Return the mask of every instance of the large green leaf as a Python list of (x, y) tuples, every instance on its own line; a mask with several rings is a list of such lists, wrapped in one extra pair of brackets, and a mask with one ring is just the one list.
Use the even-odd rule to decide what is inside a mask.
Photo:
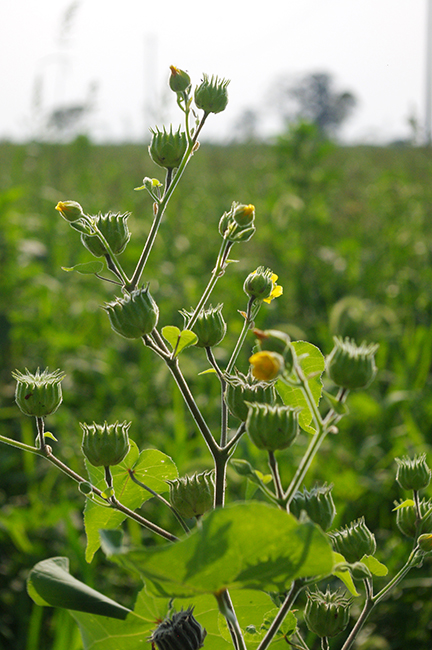
[[(140, 453), (135, 443), (131, 441), (130, 451), (121, 463), (111, 468), (115, 493), (118, 500), (124, 505), (133, 510), (139, 508), (152, 495), (132, 481), (127, 470), (133, 469), (136, 478), (158, 493), (162, 493), (168, 490), (167, 479), (175, 479), (178, 475), (177, 469), (171, 458), (156, 449), (145, 450)], [(98, 505), (95, 501), (88, 499), (86, 503), (84, 516), (87, 539), (86, 558), (89, 563), (100, 546), (99, 530), (104, 529), (115, 529), (123, 522), (126, 516), (122, 513), (111, 508)], [(103, 491), (106, 487), (103, 468), (94, 467), (90, 463), (86, 463), (90, 482)]]
[(223, 588), (238, 589), (252, 589), (283, 592), (294, 578), (332, 573), (333, 563), (331, 545), (321, 529), (310, 522), (300, 523), (293, 517), (280, 509), (258, 502), (239, 503), (213, 511), (203, 519), (201, 526), (179, 542), (156, 548), (131, 550), (116, 557), (124, 566), (140, 573), (152, 593), (161, 596), (186, 598), (205, 593), (214, 593)]
[(28, 592), (37, 605), (65, 608), (124, 620), (131, 611), (126, 608), (74, 578), (69, 572), (69, 560), (64, 557), (56, 557), (39, 562), (30, 572), (27, 583)]
[[(300, 357), (300, 364), (305, 376), (307, 380), (316, 404), (318, 405), (320, 401), (322, 393), (322, 386), (321, 375), (325, 368), (325, 359), (321, 352), (317, 347), (306, 341), (298, 341), (292, 343), (297, 356)], [(299, 415), (299, 423), (302, 429), (310, 433), (316, 433), (315, 428), (311, 425), (312, 419), (312, 415), (302, 390), (298, 387), (289, 386), (280, 379), (276, 384), (276, 388), (286, 406), (301, 407), (301, 411)]]
[[(170, 605), (176, 612), (192, 606), (194, 616), (206, 631), (205, 650), (232, 650), (232, 645), (225, 621), (219, 612), (216, 599), (211, 594), (203, 594), (190, 599), (174, 599), (161, 598), (150, 596), (144, 587), (138, 596), (134, 610), (122, 621), (75, 611), (70, 612), (79, 626), (85, 650), (134, 650), (147, 642), (152, 632), (169, 613)], [(240, 626), (247, 642), (248, 650), (255, 650), (277, 611), (268, 595), (257, 591), (237, 590), (230, 594)], [(286, 648), (286, 642), (281, 635), (294, 628), (293, 621), (295, 621), (293, 614), (289, 613), (281, 632), (276, 638), (275, 644), (279, 638)]]
[(140, 647), (149, 649), (148, 639), (160, 621), (164, 619), (167, 613), (169, 601), (148, 595), (144, 587), (139, 594), (133, 611), (127, 616), (126, 620), (122, 621), (75, 611), (70, 612), (79, 626), (85, 650), (131, 650), (135, 650)]

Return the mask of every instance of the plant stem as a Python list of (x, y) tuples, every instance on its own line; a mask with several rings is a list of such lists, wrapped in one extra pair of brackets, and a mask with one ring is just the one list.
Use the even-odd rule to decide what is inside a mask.
[[(50, 446), (45, 444), (44, 448), (40, 449), (36, 447), (32, 447), (5, 437), (0, 435), (0, 441), (22, 450), (35, 454), (44, 458), (53, 464), (64, 473), (78, 483), (87, 483), (88, 481), (75, 472), (54, 455)], [(122, 512), (130, 518), (135, 520), (142, 526), (169, 541), (178, 541), (177, 537), (141, 516), (128, 508), (116, 500), (111, 502), (104, 497), (102, 491), (92, 485), (92, 491), (110, 506)]]
[(217, 259), (216, 264), (212, 272), (212, 274), (207, 286), (202, 295), (193, 313), (189, 319), (185, 328), (186, 329), (191, 330), (196, 322), (203, 308), (207, 302), (219, 278), (223, 276), (227, 267), (226, 260), (227, 255), (233, 243), (227, 240), (223, 240)]
[(225, 399), (226, 380), (217, 363), (215, 359), (211, 348), (207, 346), (206, 351), (207, 358), (211, 366), (213, 367), (217, 374), (221, 385), (221, 426), (220, 447), (223, 448), (226, 446), (227, 442), (228, 418), (228, 411)]
[(227, 443), (225, 450), (230, 452), (231, 454), (231, 450), (232, 450), (243, 435), (246, 429), (246, 425), (245, 422), (242, 422), (236, 433), (234, 435)]
[(284, 494), (280, 477), (279, 470), (277, 462), (275, 455), (273, 451), (268, 451), (269, 465), (273, 479), (273, 481), (277, 498), (283, 501), (284, 497)]
[(325, 429), (314, 435), (312, 438), (308, 448), (300, 463), (292, 480), (288, 488), (283, 497), (286, 506), (288, 507), (295, 493), (300, 487), (303, 480), (317, 452), (328, 432)]
[(270, 644), (279, 629), (301, 590), (303, 589), (303, 585), (300, 580), (294, 580), (288, 593), (285, 599), (270, 626), (266, 634), (258, 646), (257, 650), (266, 650)]
[(239, 625), (231, 599), (228, 590), (224, 589), (214, 595), (217, 599), (220, 611), (225, 618), (236, 650), (247, 650), (241, 629)]
[(205, 112), (200, 123), (189, 144), (181, 162), (172, 180), (169, 184), (167, 183), (163, 197), (157, 205), (157, 210), (143, 250), (139, 259), (131, 280), (125, 288), (129, 291), (136, 287), (140, 280), (154, 243), (167, 205), (174, 191), (177, 186), (190, 159), (192, 157), (198, 136), (208, 116)]
[(219, 446), (216, 442), (196, 403), (188, 385), (179, 367), (178, 358), (165, 360), (168, 367), (176, 382), (194, 420), (208, 447), (214, 459), (221, 450)]
[(262, 305), (262, 301), (257, 301), (253, 298), (250, 298), (248, 302), (247, 310), (245, 319), (242, 330), (240, 334), (235, 347), (225, 371), (226, 374), (230, 374), (233, 369), (240, 351), (250, 328), (253, 327), (254, 321)]
[(129, 475), (132, 481), (141, 487), (146, 490), (160, 501), (171, 510), (185, 532), (189, 534), (190, 530), (179, 513), (165, 498), (137, 479), (134, 474), (134, 470), (128, 469)]
[(366, 600), (363, 609), (350, 634), (343, 645), (341, 650), (349, 650), (352, 646), (355, 640), (373, 609), (377, 606), (380, 601), (387, 597), (391, 590), (401, 582), (407, 573), (421, 561), (422, 555), (419, 551), (418, 545), (411, 553), (406, 563), (387, 585), (379, 592), (374, 596), (370, 596), (370, 592), (366, 590)]
[(294, 357), (294, 362), (293, 369), (297, 376), (300, 387), (306, 400), (311, 413), (316, 428), (316, 432), (313, 436), (306, 452), (302, 459), (290, 484), (283, 497), (285, 503), (288, 508), (291, 501), (295, 493), (299, 488), (316, 454), (328, 432), (328, 428), (323, 421), (308, 382), (296, 357)]

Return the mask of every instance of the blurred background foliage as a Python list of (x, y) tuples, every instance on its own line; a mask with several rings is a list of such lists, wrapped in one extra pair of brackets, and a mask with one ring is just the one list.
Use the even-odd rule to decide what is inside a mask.
[[(220, 216), (235, 201), (255, 204), (257, 233), (249, 243), (234, 246), (232, 256), (235, 260), (217, 286), (211, 302), (223, 302), (229, 334), (215, 353), (222, 366), (227, 360), (243, 323), (238, 311), (246, 308), (243, 279), (259, 265), (272, 267), (284, 289), (284, 296), (261, 309), (256, 326), (283, 329), (295, 339), (307, 339), (329, 354), (335, 334), (378, 343), (378, 378), (367, 391), (349, 395), (349, 416), (341, 422), (339, 435), (327, 440), (306, 481), (309, 489), (316, 481), (333, 483), (338, 527), (364, 514), (378, 541), (377, 557), (396, 572), (412, 543), (397, 532), (393, 500), (409, 497), (395, 486), (395, 456), (430, 451), (432, 424), (432, 385), (430, 372), (432, 345), (432, 228), (431, 150), (418, 148), (339, 147), (324, 138), (315, 124), (297, 121), (274, 144), (248, 143), (225, 146), (203, 145), (193, 159), (169, 207), (144, 276), (161, 310), (160, 325), (183, 325), (178, 310), (196, 305), (212, 269), (220, 243), (217, 227)], [(140, 447), (157, 447), (173, 457), (181, 474), (211, 466), (208, 454), (164, 365), (143, 346), (114, 335), (101, 305), (113, 297), (112, 285), (61, 269), (92, 259), (76, 234), (53, 209), (58, 200), (78, 200), (87, 213), (130, 211), (131, 242), (122, 256), (124, 267), (131, 273), (151, 224), (152, 208), (148, 194), (134, 191), (144, 176), (163, 176), (148, 158), (145, 145), (97, 146), (81, 135), (68, 145), (0, 143), (0, 433), (33, 445), (34, 423), (20, 414), (13, 400), (12, 369), (64, 369), (64, 404), (46, 423), (57, 438), (56, 452), (82, 474), (79, 422), (132, 420), (130, 434)], [(84, 561), (83, 500), (75, 485), (39, 459), (2, 445), (0, 459), (0, 647), (22, 650), (80, 649), (80, 638), (67, 612), (45, 610), (32, 604), (25, 591), (25, 576), (34, 563), (49, 556), (68, 555), (73, 575), (130, 606), (137, 586), (99, 553), (91, 566)], [(357, 647), (364, 649), (430, 648), (432, 612), (430, 565), (428, 560), (373, 616)], [(211, 427), (218, 428), (219, 389), (213, 375), (197, 376), (208, 367), (203, 351), (192, 349), (181, 355), (182, 368)], [(293, 448), (280, 454), (279, 462), (284, 479), (288, 481), (308, 440), (303, 434)], [(266, 472), (265, 458), (244, 439), (236, 454)], [(168, 527), (174, 527), (169, 516), (149, 501), (144, 515)], [(245, 496), (246, 485), (230, 472), (229, 500)], [(160, 543), (145, 532), (128, 524), (130, 537), (148, 544)], [(253, 343), (252, 334), (237, 365), (244, 373)]]

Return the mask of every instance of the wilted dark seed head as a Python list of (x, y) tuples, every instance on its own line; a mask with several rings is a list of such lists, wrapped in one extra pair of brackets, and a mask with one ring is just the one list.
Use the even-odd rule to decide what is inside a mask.
[(197, 650), (202, 647), (206, 636), (206, 631), (193, 616), (193, 607), (189, 607), (187, 610), (174, 613), (171, 618), (166, 618), (153, 632), (149, 640), (153, 644), (157, 646), (158, 650)]

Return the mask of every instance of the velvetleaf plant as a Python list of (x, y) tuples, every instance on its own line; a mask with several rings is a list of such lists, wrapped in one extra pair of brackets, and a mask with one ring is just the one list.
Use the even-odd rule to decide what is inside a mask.
[[(129, 340), (131, 345), (144, 344), (167, 366), (208, 452), (209, 469), (180, 477), (173, 460), (156, 449), (139, 450), (128, 434), (134, 423), (80, 423), (87, 475), (78, 474), (52, 449), (57, 440), (45, 428), (45, 420), (62, 405), (62, 371), (15, 371), (16, 402), (23, 414), (35, 418), (36, 438), (34, 447), (0, 435), (1, 442), (44, 458), (76, 482), (85, 501), (86, 558), (89, 562), (100, 547), (107, 556), (144, 582), (133, 611), (71, 577), (67, 558), (51, 558), (38, 563), (29, 573), (28, 592), (38, 605), (67, 608), (81, 629), (85, 649), (113, 640), (116, 648), (130, 649), (147, 642), (159, 650), (221, 649), (260, 650), (287, 644), (307, 650), (307, 630), (321, 638), (321, 648), (329, 648), (334, 635), (345, 634), (342, 650), (350, 649), (372, 611), (432, 549), (432, 503), (420, 498), (420, 492), (429, 485), (431, 473), (424, 456), (398, 459), (397, 479), (401, 488), (413, 494), (395, 506), (398, 529), (414, 541), (405, 565), (378, 591), (374, 591), (374, 578), (387, 576), (387, 568), (376, 559), (376, 540), (363, 517), (339, 530), (330, 530), (336, 513), (330, 486), (304, 487), (308, 471), (325, 438), (337, 439), (338, 423), (347, 413), (345, 402), (350, 390), (363, 390), (376, 376), (375, 345), (339, 339), (326, 359), (312, 343), (292, 340), (283, 331), (254, 329), (254, 321), (261, 308), (284, 295), (273, 270), (260, 265), (244, 279), (245, 303), (241, 330), (225, 368), (220, 366), (212, 350), (223, 341), (227, 330), (221, 303), (214, 307), (209, 302), (215, 285), (228, 269), (232, 247), (249, 241), (256, 231), (254, 205), (234, 200), (219, 219), (220, 250), (206, 286), (194, 308), (183, 307), (184, 329), (165, 323), (145, 276), (146, 266), (169, 203), (199, 143), (198, 138), (208, 118), (225, 110), (228, 102), (228, 81), (208, 74), (194, 90), (188, 73), (171, 65), (169, 82), (184, 120), (183, 128), (154, 127), (148, 155), (164, 172), (164, 181), (146, 177), (138, 189), (150, 194), (154, 219), (134, 270), (127, 272), (119, 258), (131, 238), (127, 222), (129, 214), (88, 215), (77, 201), (61, 200), (55, 209), (80, 236), (83, 246), (98, 260), (66, 269), (89, 274), (116, 285), (117, 292), (104, 308), (114, 333)], [(221, 392), (220, 429), (211, 430), (182, 371), (181, 356), (192, 346), (202, 349)], [(287, 486), (283, 484), (278, 464), (277, 453), (295, 444), (300, 429), (309, 437), (309, 444)], [(132, 546), (122, 534), (122, 524), (128, 517), (165, 542), (152, 548)], [(228, 465), (259, 494), (261, 499), (229, 502)], [(169, 510), (171, 525), (164, 529), (137, 511), (152, 497)], [(236, 455), (239, 440), (258, 448), (269, 465), (267, 476)], [(298, 622), (293, 606), (303, 590), (308, 598), (303, 618)], [(251, 350), (248, 368), (237, 368), (240, 350), (247, 344)], [(325, 370), (334, 391), (324, 392), (321, 377)], [(355, 621), (351, 609), (354, 599), (364, 599)], [(345, 591), (326, 586), (339, 580)]]

